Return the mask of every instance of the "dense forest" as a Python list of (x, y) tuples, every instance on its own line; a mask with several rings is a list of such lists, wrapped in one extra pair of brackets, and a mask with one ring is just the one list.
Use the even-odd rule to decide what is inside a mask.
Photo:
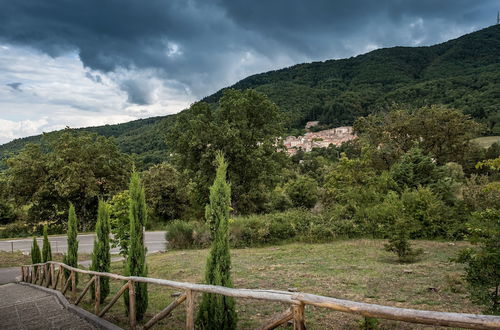
[[(229, 88), (241, 90), (252, 88), (264, 94), (279, 107), (286, 119), (284, 133), (298, 134), (307, 120), (319, 120), (326, 127), (352, 124), (357, 117), (388, 110), (397, 105), (403, 105), (407, 108), (415, 108), (435, 104), (442, 104), (462, 111), (485, 125), (484, 135), (500, 135), (500, 48), (500, 25), (495, 25), (444, 43), (428, 47), (397, 47), (377, 50), (353, 58), (303, 64), (251, 76), (240, 81)], [(137, 120), (122, 124), (85, 128), (80, 130), (92, 132), (108, 137), (114, 137), (119, 147), (123, 152), (136, 155), (137, 164), (143, 169), (166, 160), (169, 154), (165, 142), (165, 132), (172, 127), (177, 115)], [(40, 142), (41, 135), (16, 140), (0, 146), (0, 160), (18, 152), (27, 142)], [(225, 89), (203, 99), (208, 103), (215, 105)]]

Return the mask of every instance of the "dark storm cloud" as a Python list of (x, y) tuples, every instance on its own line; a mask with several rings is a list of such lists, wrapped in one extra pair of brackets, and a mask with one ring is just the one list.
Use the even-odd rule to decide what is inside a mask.
[[(208, 94), (248, 74), (298, 62), (351, 56), (375, 47), (402, 45), (432, 44), (493, 23), (498, 8), (497, 1), (455, 0), (384, 1), (280, 0), (251, 1), (241, 0), (161, 0), (138, 1), (134, 0), (0, 0), (0, 40), (8, 43), (30, 46), (54, 57), (75, 50), (86, 67), (106, 73), (121, 68), (132, 70), (153, 70), (161, 78), (188, 87), (196, 97)], [(151, 100), (150, 91), (138, 82), (126, 79), (118, 83), (128, 94), (129, 103), (148, 104)], [(250, 58), (244, 63), (245, 56)]]
[(12, 83), (7, 83), (6, 86), (7, 86), (11, 88), (12, 88), (12, 90), (18, 91), (22, 91), (20, 87), (23, 84), (19, 82), (14, 82)]

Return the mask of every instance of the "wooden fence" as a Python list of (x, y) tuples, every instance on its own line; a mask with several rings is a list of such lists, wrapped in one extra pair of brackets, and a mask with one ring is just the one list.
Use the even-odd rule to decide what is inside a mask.
[[(174, 301), (144, 324), (141, 329), (148, 329), (162, 319), (166, 317), (181, 303), (186, 302), (186, 329), (194, 329), (194, 292), (201, 292), (219, 294), (238, 298), (255, 299), (289, 304), (290, 308), (274, 317), (263, 325), (260, 329), (273, 329), (292, 320), (294, 325), (294, 329), (305, 329), (304, 310), (306, 305), (322, 307), (337, 311), (350, 313), (370, 317), (430, 325), (456, 327), (471, 329), (500, 329), (500, 316), (439, 312), (400, 308), (351, 301), (304, 293), (296, 293), (284, 291), (268, 290), (237, 289), (218, 286), (198, 284), (143, 277), (125, 276), (109, 273), (98, 272), (74, 268), (62, 263), (51, 261), (33, 265), (21, 266), (22, 281), (62, 290), (63, 296), (71, 288), (71, 298), (74, 304), (78, 305), (94, 283), (95, 298), (94, 313), (102, 318), (128, 288), (129, 298), (129, 321), (131, 329), (137, 329), (137, 325), (135, 313), (135, 301), (134, 282), (141, 282), (184, 290), (183, 294), (179, 295)], [(124, 281), (124, 283), (108, 304), (101, 309), (100, 302), (100, 280), (103, 276), (115, 280)], [(77, 297), (76, 273), (85, 274), (92, 276)], [(70, 274), (66, 279), (64, 269)]]

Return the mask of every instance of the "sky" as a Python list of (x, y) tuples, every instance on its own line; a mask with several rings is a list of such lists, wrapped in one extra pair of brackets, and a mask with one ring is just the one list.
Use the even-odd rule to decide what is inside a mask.
[(0, 144), (19, 138), (67, 127), (80, 127), (119, 123), (147, 117), (177, 113), (199, 99), (250, 75), (306, 62), (352, 57), (378, 48), (397, 46), (424, 46), (439, 43), (494, 24), (500, 4), (497, 0), (336, 0), (76, 0), (0, 0)]

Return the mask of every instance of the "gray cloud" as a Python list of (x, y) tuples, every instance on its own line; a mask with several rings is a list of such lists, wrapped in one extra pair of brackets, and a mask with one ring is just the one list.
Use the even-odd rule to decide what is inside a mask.
[[(0, 41), (16, 45), (28, 46), (56, 57), (75, 50), (86, 67), (106, 74), (120, 69), (153, 72), (155, 76), (187, 93), (199, 98), (250, 74), (306, 61), (353, 56), (374, 48), (399, 45), (429, 45), (493, 24), (498, 7), (497, 0), (426, 0), (412, 1), (390, 0), (383, 1), (361, 0), (332, 1), (328, 0), (276, 0), (270, 1), (218, 0), (214, 1), (198, 0), (153, 0), (147, 1), (125, 0), (0, 0)], [(118, 78), (118, 85), (128, 94), (129, 103), (141, 105), (154, 103), (153, 92), (140, 76)], [(100, 76), (89, 74), (89, 79), (99, 83)]]
[(5, 85), (9, 87), (13, 89), (11, 90), (18, 91), (22, 91), (20, 87), (23, 84), (20, 82), (15, 82), (11, 83), (8, 83)]

